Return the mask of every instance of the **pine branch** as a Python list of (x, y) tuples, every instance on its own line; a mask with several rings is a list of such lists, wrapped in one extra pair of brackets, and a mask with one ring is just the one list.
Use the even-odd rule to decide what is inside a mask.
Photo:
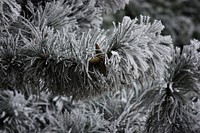
[(196, 127), (199, 127), (199, 121), (196, 117), (197, 114), (195, 114), (196, 110), (193, 106), (193, 101), (191, 101), (192, 97), (198, 97), (200, 92), (199, 87), (199, 76), (197, 76), (199, 72), (199, 54), (197, 50), (199, 49), (199, 41), (193, 41), (190, 46), (185, 46), (181, 55), (178, 47), (175, 51), (172, 62), (168, 70), (165, 75), (167, 77), (163, 81), (158, 84), (145, 92), (141, 97), (140, 102), (140, 107), (144, 107), (144, 110), (149, 110), (149, 116), (146, 123), (146, 132), (149, 133), (164, 132), (168, 133), (175, 132), (177, 133), (182, 132), (196, 132)]
[(46, 26), (54, 27), (55, 29), (70, 28), (72, 33), (73, 32), (80, 28), (84, 30), (88, 28), (99, 28), (102, 21), (102, 10), (100, 7), (96, 7), (95, 1), (89, 0), (90, 1), (78, 0), (60, 0), (62, 1), (58, 1), (44, 2), (45, 1), (33, 3), (31, 2), (21, 3), (21, 5), (23, 9), (22, 14), (24, 14), (25, 18), (31, 20), (29, 21), (40, 28), (44, 28)]
[(0, 31), (2, 27), (3, 26), (8, 25), (10, 23), (15, 21), (20, 14), (20, 10), (21, 10), (19, 5), (17, 4), (15, 0), (1, 0), (0, 3)]
[[(124, 86), (129, 87), (136, 87), (136, 85), (140, 79), (151, 77), (155, 78), (162, 74), (171, 58), (170, 57), (171, 42), (166, 40), (170, 38), (159, 35), (163, 27), (161, 23), (156, 21), (151, 25), (148, 17), (141, 17), (141, 23), (137, 25), (137, 19), (132, 20), (126, 16), (118, 27), (115, 27), (113, 31), (108, 31), (98, 30), (94, 32), (92, 31), (83, 32), (77, 39), (77, 33), (71, 33), (71, 29), (56, 30), (50, 27), (37, 28), (35, 24), (26, 19), (22, 18), (23, 23), (19, 26), (24, 28), (18, 28), (20, 35), (20, 42), (22, 42), (18, 51), (26, 67), (23, 73), (26, 80), (25, 82), (29, 82), (36, 86), (38, 86), (39, 90), (44, 90), (60, 94), (69, 96), (73, 95), (75, 99), (97, 96), (102, 94), (110, 90), (116, 90)], [(102, 49), (102, 54), (95, 52), (94, 46), (98, 43)], [(162, 63), (151, 65), (150, 60), (154, 60), (154, 58)], [(162, 69), (155, 72), (155, 66)], [(94, 61), (98, 57), (99, 63), (94, 63)], [(147, 75), (150, 71), (152, 75)]]
[[(144, 81), (144, 79), (150, 80), (158, 78), (162, 79), (161, 76), (164, 72), (166, 68), (168, 68), (167, 64), (171, 61), (171, 41), (170, 37), (165, 36), (161, 36), (160, 34), (163, 28), (163, 26), (159, 21), (155, 21), (152, 25), (149, 21), (149, 17), (145, 17), (141, 16), (140, 24), (137, 24), (137, 19), (132, 20), (127, 17), (125, 17), (119, 27), (115, 28), (112, 34), (112, 38), (109, 40), (109, 44), (107, 47), (107, 52), (108, 58), (116, 58), (111, 60), (111, 64), (110, 71), (112, 71), (112, 79), (113, 75), (117, 74), (118, 81), (120, 80), (118, 84), (123, 83), (133, 87), (136, 84), (143, 82), (145, 85), (147, 81)], [(113, 57), (111, 56), (113, 52), (118, 52), (115, 54), (113, 54)], [(157, 63), (162, 62), (164, 63)], [(118, 68), (115, 67), (118, 66)]]
[(24, 73), (23, 75), (24, 67), (24, 62), (19, 53), (20, 49), (19, 48), (20, 43), (19, 39), (19, 35), (13, 36), (10, 35), (9, 37), (4, 37), (0, 42), (0, 88), (6, 89), (10, 89), (14, 91), (16, 89), (21, 88), (25, 88), (23, 87), (24, 83)]

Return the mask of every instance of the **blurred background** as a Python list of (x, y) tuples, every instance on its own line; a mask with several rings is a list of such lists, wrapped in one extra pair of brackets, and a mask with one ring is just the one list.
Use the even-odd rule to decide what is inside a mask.
[(140, 15), (144, 15), (149, 16), (154, 20), (154, 19), (161, 20), (165, 27), (164, 32), (163, 30), (162, 35), (171, 35), (175, 46), (180, 46), (187, 45), (189, 44), (191, 39), (196, 39), (200, 40), (200, 0), (130, 0), (129, 5), (128, 4), (124, 10), (120, 10), (114, 14), (109, 15), (104, 17), (104, 21), (102, 27), (107, 29), (108, 28), (112, 26), (112, 21), (121, 22), (123, 16), (130, 16), (131, 18), (135, 18), (135, 17), (139, 18)]

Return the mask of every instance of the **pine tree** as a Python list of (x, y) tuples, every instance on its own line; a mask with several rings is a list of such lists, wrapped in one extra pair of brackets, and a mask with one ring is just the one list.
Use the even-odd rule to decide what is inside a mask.
[(47, 0), (33, 0), (29, 1), (17, 0), (1, 0), (0, 5), (0, 104), (0, 131), (6, 133), (25, 133), (29, 132), (44, 133), (53, 132), (57, 133), (98, 132), (120, 132), (131, 133), (135, 132), (154, 133), (178, 133), (199, 132), (198, 106), (199, 86), (199, 48), (200, 42), (196, 40), (191, 41), (191, 45), (185, 46), (181, 53), (179, 48), (174, 47), (170, 36), (163, 36), (161, 33), (164, 28), (160, 20), (152, 20), (146, 16), (141, 16), (135, 19), (125, 16), (121, 23), (113, 23), (113, 28), (106, 30), (101, 28), (104, 15), (114, 12), (124, 7), (129, 1), (119, 0), (59, 0), (55, 1)]

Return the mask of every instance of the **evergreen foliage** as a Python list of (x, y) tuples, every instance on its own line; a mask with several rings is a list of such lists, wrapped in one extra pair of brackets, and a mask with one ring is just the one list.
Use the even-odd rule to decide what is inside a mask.
[(165, 82), (159, 84), (154, 86), (143, 94), (141, 97), (141, 105), (145, 107), (146, 110), (150, 110), (146, 123), (146, 133), (158, 133), (162, 132), (167, 133), (175, 132), (179, 133), (194, 132), (194, 133), (199, 132), (199, 128), (195, 129), (193, 128), (198, 126), (199, 120), (197, 116), (196, 117), (197, 110), (194, 109), (194, 103), (193, 98), (197, 98), (199, 95), (199, 55), (198, 51), (200, 43), (197, 40), (192, 41), (190, 46), (185, 46), (181, 55), (180, 53), (180, 49), (175, 49), (173, 60), (167, 72)]
[(199, 90), (199, 53), (198, 53), (200, 42), (196, 40), (191, 41), (191, 45), (186, 46), (181, 52), (178, 48), (174, 48), (170, 36), (164, 36), (160, 34), (164, 28), (161, 21), (155, 20), (151, 22), (149, 17), (143, 16), (133, 19), (129, 17), (124, 17), (121, 23), (113, 23), (113, 28), (108, 30), (101, 29), (101, 24), (103, 19), (103, 15), (113, 12), (125, 7), (128, 1), (118, 0), (104, 1), (98, 0), (59, 0), (55, 1), (45, 0), (40, 1), (34, 0), (29, 1), (13, 0), (4, 0), (0, 2), (0, 105), (0, 132), (7, 133), (25, 133), (29, 132), (42, 133), (71, 133), (83, 132), (87, 133), (91, 132), (95, 133), (116, 132), (134, 133), (141, 132), (152, 133), (161, 132), (172, 133), (195, 132), (199, 132), (199, 119), (194, 118), (199, 116), (198, 102)]

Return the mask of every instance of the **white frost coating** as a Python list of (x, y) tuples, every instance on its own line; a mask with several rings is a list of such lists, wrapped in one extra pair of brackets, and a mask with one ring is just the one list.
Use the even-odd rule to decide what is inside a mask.
[(118, 52), (114, 51), (111, 51), (112, 55), (117, 56), (118, 59), (121, 60), (121, 58)]
[(111, 55), (112, 54), (110, 61), (111, 59), (113, 64), (114, 67), (113, 67), (116, 71), (120, 71), (120, 68), (119, 63), (121, 62), (121, 58), (118, 52), (114, 51), (111, 51)]

